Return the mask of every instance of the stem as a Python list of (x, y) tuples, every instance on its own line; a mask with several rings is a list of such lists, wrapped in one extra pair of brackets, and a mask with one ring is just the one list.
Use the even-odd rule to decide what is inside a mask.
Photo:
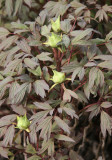
[[(26, 132), (24, 130), (23, 135), (23, 145), (25, 149), (26, 147)], [(27, 160), (27, 155), (28, 154), (24, 153), (24, 160)]]

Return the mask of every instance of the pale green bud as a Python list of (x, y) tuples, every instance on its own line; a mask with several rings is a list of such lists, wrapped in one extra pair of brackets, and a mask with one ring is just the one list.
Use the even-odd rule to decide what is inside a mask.
[(54, 76), (53, 74), (52, 81), (55, 83), (61, 83), (65, 81), (66, 80), (65, 73), (60, 72), (53, 70)]
[(60, 16), (58, 16), (57, 20), (54, 22), (52, 19), (51, 22), (53, 31), (57, 32), (60, 31), (61, 27), (60, 26)]
[(17, 116), (17, 127), (15, 128), (19, 128), (21, 130), (28, 130), (28, 128), (30, 125), (30, 121), (27, 119), (26, 114), (23, 116), (19, 116), (21, 117)]
[(57, 47), (57, 44), (62, 41), (62, 36), (58, 35), (54, 33), (52, 33), (51, 36), (48, 37), (48, 41), (45, 43), (43, 44), (46, 44), (54, 48)]

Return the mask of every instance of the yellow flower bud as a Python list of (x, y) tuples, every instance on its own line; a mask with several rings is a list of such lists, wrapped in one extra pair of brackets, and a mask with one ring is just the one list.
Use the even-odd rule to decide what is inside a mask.
[(21, 117), (17, 116), (17, 127), (15, 127), (21, 129), (19, 130), (24, 130), (28, 131), (28, 127), (30, 126), (30, 121), (27, 119), (26, 114), (23, 116), (19, 116)]
[(54, 48), (57, 47), (57, 44), (62, 41), (62, 36), (58, 35), (54, 33), (52, 33), (51, 36), (48, 37), (48, 41), (45, 43), (43, 44), (46, 44)]
[(60, 16), (58, 16), (57, 20), (54, 22), (52, 19), (51, 22), (53, 31), (57, 32), (60, 31), (61, 27), (60, 26)]
[(53, 70), (54, 76), (53, 74), (52, 81), (55, 83), (61, 83), (65, 81), (66, 80), (65, 73), (60, 72)]

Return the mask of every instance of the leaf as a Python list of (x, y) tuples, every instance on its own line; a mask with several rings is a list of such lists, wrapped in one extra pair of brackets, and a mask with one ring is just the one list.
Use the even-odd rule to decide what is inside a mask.
[(16, 89), (14, 95), (11, 96), (15, 96), (11, 99), (11, 103), (13, 104), (17, 104), (21, 103), (21, 102), (23, 99), (26, 93), (28, 93), (28, 92), (30, 88), (31, 87), (29, 83), (23, 83), (18, 89), (17, 91)]
[(20, 12), (23, 2), (23, 0), (18, 0), (20, 1), (16, 0), (15, 7), (14, 17), (16, 15), (18, 11)]
[(66, 33), (68, 33), (71, 29), (70, 21), (65, 19), (64, 21), (61, 21), (61, 30)]
[(29, 156), (28, 160), (41, 160), (41, 159), (39, 156), (35, 155), (34, 155), (30, 157)]
[(103, 102), (101, 105), (101, 107), (106, 108), (108, 108), (112, 106), (111, 102)]
[(26, 152), (32, 154), (36, 154), (37, 152), (33, 146), (29, 143), (26, 147)]
[(42, 10), (39, 14), (40, 15), (36, 18), (36, 22), (42, 26), (44, 23), (48, 14), (46, 10)]
[(10, 71), (11, 73), (10, 74), (13, 75), (13, 73), (16, 69), (17, 70), (17, 74), (21, 74), (22, 70), (22, 65), (20, 68), (20, 64), (22, 64), (22, 59), (16, 59), (14, 60), (9, 62), (9, 63), (6, 67), (4, 71), (4, 74), (8, 74)]
[(111, 70), (112, 68), (112, 60), (108, 61), (105, 61), (98, 64), (98, 66), (102, 68), (106, 68)]
[(11, 0), (6, 1), (8, 0), (6, 0), (5, 3), (6, 11), (8, 16), (11, 16), (13, 9), (13, 1)]
[(86, 22), (90, 23), (91, 15), (91, 14), (90, 10), (86, 10), (84, 13), (84, 18)]
[(24, 61), (25, 65), (32, 69), (35, 69), (38, 64), (38, 63), (33, 60), (34, 59), (29, 58), (25, 58)]
[(90, 107), (85, 111), (87, 112), (91, 112), (89, 116), (89, 121), (95, 116), (97, 116), (100, 112), (100, 106), (96, 104), (97, 105), (94, 105)]
[(76, 69), (75, 67), (74, 73), (73, 71), (72, 78), (71, 77), (72, 81), (73, 82), (77, 74), (81, 71), (82, 67), (77, 67)]
[(47, 103), (35, 102), (34, 101), (35, 106), (39, 109), (48, 110), (49, 110), (53, 108)]
[(3, 87), (10, 82), (13, 81), (13, 78), (9, 76), (4, 79), (5, 80), (0, 81), (0, 91), (2, 88)]
[(40, 53), (42, 54), (37, 55), (37, 58), (42, 61), (52, 61), (54, 60), (50, 57), (48, 56), (52, 54), (53, 53), (45, 52)]
[(90, 95), (90, 91), (88, 83), (87, 82), (84, 86), (84, 92), (87, 98), (89, 99)]
[(107, 43), (105, 44), (110, 53), (112, 54), (112, 43), (110, 42), (111, 43)]
[(37, 67), (37, 68), (33, 70), (29, 68), (27, 68), (27, 70), (36, 76), (40, 76), (41, 78), (42, 72), (40, 66)]
[(14, 127), (14, 125), (11, 125), (7, 130), (7, 132), (5, 134), (2, 145), (6, 147), (8, 144), (8, 142), (11, 147), (12, 144), (15, 130)]
[(69, 134), (70, 134), (70, 129), (68, 125), (61, 119), (59, 117), (55, 116), (54, 119), (57, 125), (62, 129)]
[(19, 48), (24, 52), (28, 54), (31, 54), (31, 49), (27, 42), (28, 41), (22, 40), (21, 41), (17, 41), (16, 43)]
[(8, 150), (0, 146), (0, 155), (3, 157), (8, 159)]
[(4, 50), (8, 48), (14, 43), (17, 41), (18, 37), (17, 35), (13, 35), (15, 36), (11, 36), (3, 40), (0, 45), (0, 51), (4, 49)]
[(54, 16), (58, 17), (58, 16), (62, 15), (60, 16), (64, 15), (64, 14), (70, 6), (71, 5), (67, 4), (67, 3), (65, 0), (63, 1), (56, 2), (50, 1), (47, 3), (46, 4), (44, 7), (48, 12), (49, 14), (49, 16), (53, 17)]
[(5, 116), (0, 119), (0, 127), (2, 127), (8, 125), (9, 125), (16, 119), (17, 115), (16, 114), (13, 114)]
[(43, 98), (46, 96), (45, 91), (45, 90), (49, 90), (49, 87), (47, 83), (43, 80), (36, 80), (33, 84), (34, 89), (37, 95), (39, 95)]
[(108, 61), (112, 60), (112, 56), (110, 55), (97, 55), (99, 56), (95, 56), (94, 59), (99, 59)]
[(111, 125), (112, 119), (111, 118), (106, 112), (102, 111), (101, 114), (101, 130), (104, 137), (106, 137), (106, 132), (107, 130), (110, 136), (111, 134)]
[(110, 31), (106, 36), (105, 40), (108, 42), (112, 37), (112, 31)]
[[(27, 27), (28, 26), (19, 22), (12, 22), (11, 25), (12, 25), (11, 28), (13, 28), (23, 30), (29, 30), (29, 28)], [(23, 39), (22, 41), (24, 41)]]
[(51, 140), (50, 144), (48, 148), (48, 154), (49, 156), (53, 156), (54, 152), (54, 141)]
[(94, 67), (90, 70), (89, 75), (89, 88), (90, 90), (93, 86), (97, 77), (97, 75), (98, 69), (95, 67)]
[(43, 143), (42, 147), (39, 151), (38, 153), (41, 154), (47, 150), (49, 146), (52, 142), (51, 138), (49, 141), (48, 139), (48, 141)]
[(74, 98), (77, 99), (78, 99), (78, 96), (75, 92), (65, 88), (64, 90), (63, 99), (63, 100), (67, 100), (70, 101), (72, 96)]
[(102, 8), (100, 9), (96, 12), (95, 19), (98, 18), (99, 18), (99, 22), (101, 22), (104, 18), (107, 22), (108, 21), (108, 17), (104, 9)]
[(73, 139), (65, 135), (59, 134), (54, 137), (58, 140), (59, 140), (71, 142), (75, 142)]
[(79, 118), (74, 110), (70, 108), (64, 107), (63, 108), (63, 109), (66, 113), (67, 114), (70, 116), (71, 116), (72, 119), (74, 117), (78, 119)]
[(37, 136), (35, 126), (37, 125), (34, 125), (31, 129), (30, 134), (29, 132), (30, 142), (33, 144), (37, 144)]
[(51, 30), (51, 25), (45, 26), (47, 25), (45, 25), (41, 27), (41, 35), (46, 36), (46, 38), (49, 34)]
[(81, 156), (77, 154), (78, 153), (72, 150), (70, 150), (69, 155), (71, 160), (84, 160)]
[(12, 105), (11, 107), (14, 112), (20, 115), (25, 115), (26, 111), (26, 110), (22, 105), (16, 106), (17, 105)]
[(24, 0), (25, 3), (30, 7), (31, 7), (32, 0)]
[(48, 140), (50, 138), (51, 132), (51, 126), (52, 126), (51, 122), (53, 117), (52, 116), (48, 116), (40, 122), (36, 129), (36, 133), (37, 132), (40, 130), (41, 130), (40, 137), (41, 137), (45, 140)]
[(4, 38), (10, 34), (10, 32), (6, 29), (2, 27), (0, 27), (0, 39)]
[(32, 119), (31, 127), (33, 127), (36, 123), (40, 122), (48, 115), (49, 111), (48, 110), (46, 111), (41, 111), (37, 113), (30, 118), (31, 121)]
[(76, 9), (77, 8), (79, 8), (85, 6), (81, 3), (75, 0), (74, 0), (70, 3), (71, 7), (72, 7)]
[(83, 31), (77, 31), (79, 32), (75, 31), (71, 32), (72, 36), (74, 35), (76, 37), (72, 40), (72, 44), (74, 44), (82, 39), (86, 36), (90, 34), (92, 31), (93, 30), (89, 28)]
[(62, 38), (62, 44), (63, 42), (67, 49), (67, 47), (68, 47), (70, 43), (70, 39), (69, 36), (68, 36), (64, 34)]

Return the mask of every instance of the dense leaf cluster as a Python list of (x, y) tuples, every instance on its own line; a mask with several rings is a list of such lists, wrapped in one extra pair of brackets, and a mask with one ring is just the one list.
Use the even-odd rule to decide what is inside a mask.
[[(0, 104), (2, 114), (0, 120), (0, 156), (12, 160), (16, 159), (19, 153), (23, 154), (25, 160), (80, 160), (86, 159), (86, 160), (111, 158), (103, 153), (106, 139), (111, 136), (112, 120), (112, 65), (112, 8), (111, 1), (101, 3), (99, 0), (87, 0), (83, 1), (77, 0), (61, 0), (57, 1), (33, 0), (0, 0), (1, 10), (0, 43)], [(86, 138), (92, 127), (96, 127), (92, 131), (96, 131), (96, 136), (98, 136), (99, 145), (97, 147), (93, 146), (94, 153), (93, 157), (87, 156), (81, 152), (81, 149), (85, 147)], [(91, 139), (87, 139), (89, 144)]]

